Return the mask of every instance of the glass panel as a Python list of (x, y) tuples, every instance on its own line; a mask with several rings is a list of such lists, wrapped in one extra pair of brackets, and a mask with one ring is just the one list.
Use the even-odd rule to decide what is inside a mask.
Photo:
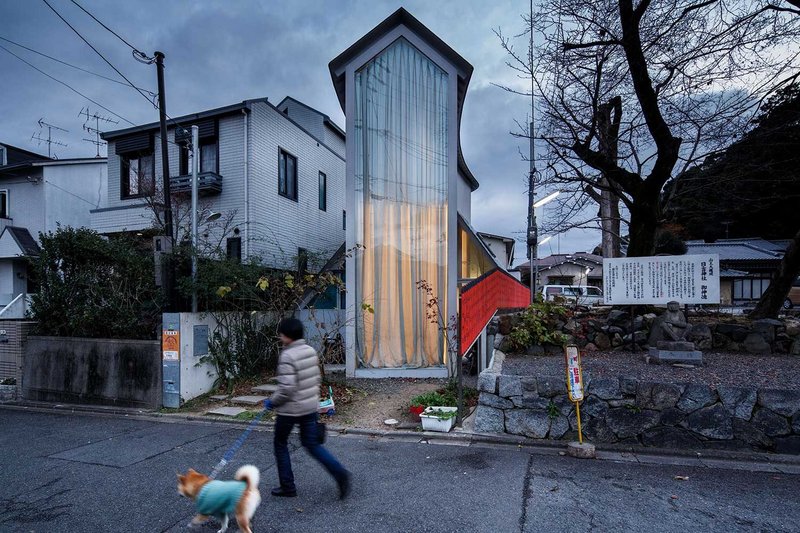
[(745, 299), (751, 299), (752, 295), (751, 289), (752, 287), (752, 280), (748, 279), (744, 280), (743, 281), (743, 292), (742, 297)]
[(460, 263), (459, 278), (463, 280), (470, 279), (475, 279), (495, 268), (496, 266), (494, 262), (480, 243), (476, 241), (476, 238), (459, 223), (459, 251)]
[(139, 185), (139, 194), (146, 194), (154, 192), (154, 187), (155, 183), (154, 178), (154, 155), (152, 154), (140, 157), (139, 164), (139, 174), (140, 178)]
[(297, 183), (296, 164), (296, 160), (294, 157), (287, 154), (286, 158), (287, 164), (286, 172), (287, 186), (287, 194), (289, 198), (296, 199), (297, 197)]
[(286, 155), (282, 150), (279, 154), (279, 194), (287, 194), (286, 179)]
[(127, 191), (129, 195), (135, 195), (139, 194), (139, 159), (130, 159), (128, 165), (128, 191)]
[(8, 191), (4, 190), (0, 192), (0, 218), (9, 218), (8, 201)]
[[(419, 281), (427, 281), (441, 307), (441, 316), (448, 317), (447, 296), (448, 90), (448, 75), (405, 40), (400, 38), (355, 74), (355, 108), (353, 140), (355, 147), (355, 240), (365, 248), (356, 255), (356, 349), (360, 365), (374, 368), (423, 367), (443, 364), (445, 344), (437, 326), (426, 316), (428, 297), (416, 287)], [(369, 304), (368, 311), (362, 310), (362, 304)]]
[(200, 168), (200, 172), (218, 172), (217, 167), (217, 144), (215, 143), (201, 146)]
[(325, 211), (327, 206), (327, 190), (326, 175), (320, 171), (319, 176), (319, 209)]

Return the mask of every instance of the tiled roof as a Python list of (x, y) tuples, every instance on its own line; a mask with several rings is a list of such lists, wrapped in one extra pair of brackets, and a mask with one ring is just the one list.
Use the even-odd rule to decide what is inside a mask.
[[(758, 246), (748, 240), (736, 241), (726, 240), (712, 243), (707, 243), (700, 241), (690, 241), (686, 243), (687, 247), (687, 254), (718, 254), (721, 261), (779, 261), (784, 252), (780, 250), (772, 250)], [(775, 245), (763, 240), (774, 248)]]
[[(602, 274), (603, 257), (598, 255), (582, 252), (570, 254), (555, 254), (535, 260), (540, 270), (550, 268), (559, 265), (569, 263), (592, 267), (591, 277)], [(522, 271), (529, 268), (529, 261), (516, 266), (511, 270), (518, 271)]]

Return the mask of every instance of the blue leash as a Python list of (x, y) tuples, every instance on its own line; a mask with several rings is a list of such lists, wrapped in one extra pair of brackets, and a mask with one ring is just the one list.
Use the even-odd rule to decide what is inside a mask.
[(241, 447), (246, 439), (252, 431), (258, 424), (261, 419), (268, 411), (268, 409), (264, 409), (252, 420), (248, 426), (240, 436), (226, 452), (218, 464), (213, 468), (211, 474), (208, 476), (212, 479), (215, 479), (232, 459), (235, 454)]

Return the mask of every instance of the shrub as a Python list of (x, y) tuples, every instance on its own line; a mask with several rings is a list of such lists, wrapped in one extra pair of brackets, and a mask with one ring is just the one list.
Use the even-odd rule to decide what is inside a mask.
[(520, 323), (514, 327), (507, 338), (513, 350), (523, 350), (534, 344), (550, 344), (563, 346), (567, 341), (567, 336), (560, 331), (557, 325), (567, 314), (568, 310), (557, 302), (543, 301), (539, 295), (536, 301), (527, 308), (522, 314)]
[(31, 262), (34, 275), (40, 290), (32, 296), (31, 316), (38, 321), (37, 333), (44, 335), (101, 338), (154, 339), (160, 326), (161, 310), (161, 293), (155, 285), (153, 254), (128, 238), (106, 239), (94, 231), (84, 228), (59, 227), (55, 232), (40, 234), (41, 254)]

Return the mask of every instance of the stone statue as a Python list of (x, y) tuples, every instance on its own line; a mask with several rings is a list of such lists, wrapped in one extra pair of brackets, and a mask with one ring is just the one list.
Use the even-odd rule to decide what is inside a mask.
[(663, 322), (661, 322), (662, 333), (664, 340), (681, 341), (685, 339), (688, 329), (688, 323), (684, 314), (680, 309), (680, 304), (676, 301), (670, 301), (667, 305), (667, 310), (663, 315)]

